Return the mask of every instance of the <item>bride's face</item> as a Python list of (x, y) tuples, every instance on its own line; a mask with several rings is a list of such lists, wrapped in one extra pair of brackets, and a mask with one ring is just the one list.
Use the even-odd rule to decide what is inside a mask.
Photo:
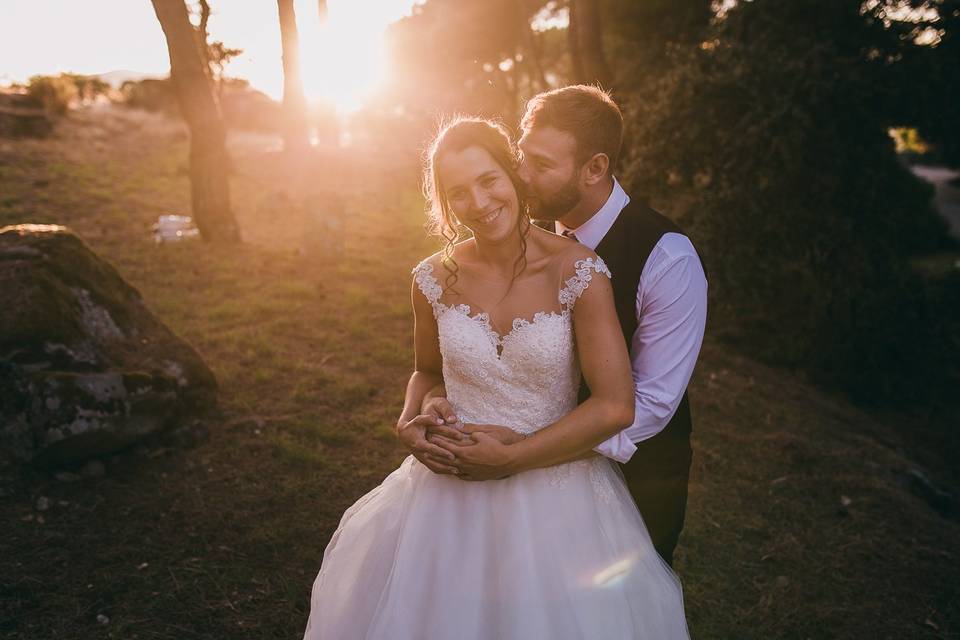
[(517, 192), (507, 173), (488, 151), (476, 145), (459, 151), (447, 151), (437, 158), (437, 169), (447, 203), (460, 222), (469, 228), (479, 241), (496, 243), (510, 237), (518, 222), (519, 214), (519, 202)]

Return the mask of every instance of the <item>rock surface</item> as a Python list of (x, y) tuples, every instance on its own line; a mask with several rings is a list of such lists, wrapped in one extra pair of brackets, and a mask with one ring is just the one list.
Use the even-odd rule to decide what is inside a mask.
[(171, 428), (215, 408), (217, 387), (213, 374), (194, 349), (158, 321), (144, 305), (138, 292), (66, 227), (52, 225), (19, 225), (0, 228), (0, 286), (4, 303), (0, 308), (0, 455), (47, 466), (75, 462), (123, 448), (151, 434)]

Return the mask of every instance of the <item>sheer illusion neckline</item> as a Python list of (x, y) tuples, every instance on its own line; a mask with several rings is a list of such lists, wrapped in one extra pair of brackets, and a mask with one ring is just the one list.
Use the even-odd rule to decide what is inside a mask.
[(592, 256), (575, 262), (573, 275), (564, 284), (557, 294), (557, 300), (562, 308), (558, 311), (541, 310), (534, 313), (531, 320), (521, 317), (514, 317), (506, 334), (500, 334), (493, 326), (487, 311), (474, 312), (468, 303), (446, 304), (440, 300), (444, 290), (433, 276), (433, 266), (426, 259), (414, 268), (415, 279), (421, 291), (433, 307), (435, 316), (439, 317), (440, 311), (457, 313), (477, 324), (493, 343), (498, 362), (502, 356), (506, 342), (524, 328), (535, 325), (549, 318), (569, 318), (575, 303), (590, 282), (592, 272), (602, 273), (611, 278), (609, 270), (600, 257)]
[(543, 310), (535, 312), (530, 320), (520, 316), (512, 318), (509, 330), (505, 333), (500, 333), (493, 325), (488, 312), (484, 311), (474, 313), (470, 305), (465, 303), (453, 304), (447, 304), (438, 300), (434, 302), (448, 312), (455, 312), (475, 322), (483, 329), (495, 346), (498, 359), (502, 356), (506, 341), (516, 334), (520, 330), (529, 326), (535, 325), (539, 322), (548, 318), (561, 318), (570, 314), (570, 310), (552, 311)]

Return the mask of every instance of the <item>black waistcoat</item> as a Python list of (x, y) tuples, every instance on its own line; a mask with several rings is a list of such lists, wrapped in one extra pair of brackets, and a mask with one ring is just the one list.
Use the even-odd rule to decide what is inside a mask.
[[(595, 250), (608, 266), (612, 274), (612, 285), (618, 318), (629, 350), (632, 337), (638, 326), (636, 314), (636, 299), (641, 274), (652, 251), (662, 236), (667, 233), (683, 233), (672, 221), (644, 204), (631, 201), (620, 213), (616, 221)], [(685, 439), (689, 436), (692, 426), (688, 397), (685, 391), (677, 410), (671, 420), (661, 433), (653, 438), (658, 440), (678, 438)], [(580, 388), (580, 402), (589, 397), (589, 391), (585, 383)]]

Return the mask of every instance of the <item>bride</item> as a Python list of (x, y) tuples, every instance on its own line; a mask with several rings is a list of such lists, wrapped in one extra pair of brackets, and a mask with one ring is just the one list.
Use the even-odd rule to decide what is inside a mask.
[[(503, 479), (482, 481), (434, 472), (412, 456), (346, 511), (326, 550), (313, 587), (305, 640), (397, 639), (430, 640), (688, 638), (679, 581), (654, 550), (641, 517), (619, 473), (608, 460), (590, 450), (632, 422), (633, 388), (627, 352), (615, 312), (608, 268), (589, 248), (533, 226), (526, 215), (515, 152), (505, 128), (481, 119), (458, 119), (441, 130), (431, 147), (425, 179), (435, 222), (447, 241), (445, 249), (415, 267), (412, 290), (415, 325), (415, 365), (399, 426), (401, 437), (435, 458), (454, 455), (425, 438), (427, 417), (417, 415), (426, 391), (442, 378), (450, 402), (465, 423), (510, 425), (519, 435), (508, 447), (517, 472)], [(489, 435), (439, 427), (465, 446)], [(554, 450), (561, 440), (566, 451), (574, 444), (583, 454), (579, 460), (563, 464)], [(581, 372), (591, 391), (590, 399), (577, 406)], [(459, 224), (467, 227), (474, 237), (455, 244)]]

